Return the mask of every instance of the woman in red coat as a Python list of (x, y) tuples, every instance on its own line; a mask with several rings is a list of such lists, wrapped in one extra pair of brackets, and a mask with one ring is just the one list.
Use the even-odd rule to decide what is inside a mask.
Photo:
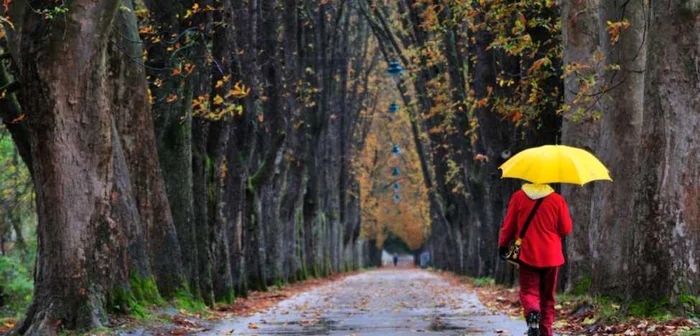
[(555, 295), (558, 270), (560, 266), (564, 264), (561, 237), (569, 234), (572, 229), (572, 222), (566, 201), (548, 185), (526, 184), (512, 195), (502, 227), (499, 242), (499, 255), (504, 259), (509, 245), (519, 234), (538, 200), (542, 199), (541, 203), (534, 215), (523, 239), (520, 255), (519, 279), (520, 285), (520, 299), (525, 311), (525, 315), (529, 328), (528, 335), (553, 335), (552, 326), (554, 319)]

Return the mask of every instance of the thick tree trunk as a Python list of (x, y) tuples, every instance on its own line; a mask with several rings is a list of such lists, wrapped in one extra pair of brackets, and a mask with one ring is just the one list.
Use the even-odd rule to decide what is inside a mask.
[(600, 182), (596, 184), (592, 199), (591, 226), (589, 232), (591, 234), (592, 288), (597, 293), (622, 294), (628, 285), (629, 255), (631, 229), (636, 224), (633, 220), (633, 199), (629, 195), (629, 191), (634, 189), (639, 167), (638, 155), (644, 102), (644, 71), (646, 64), (645, 40), (648, 6), (647, 1), (635, 1), (624, 4), (614, 0), (602, 0), (600, 14), (601, 30), (607, 21), (617, 22), (626, 19), (630, 22), (630, 28), (621, 32), (619, 43), (612, 45), (607, 32), (601, 40), (602, 47), (607, 58), (606, 64), (619, 64), (621, 71), (610, 70), (603, 79), (611, 90), (608, 94), (602, 93), (601, 103), (603, 111), (599, 142), (599, 157), (610, 169), (614, 183)]
[[(571, 238), (567, 240), (567, 248), (568, 290), (584, 291), (589, 289), (592, 273), (590, 244), (591, 234), (591, 201), (597, 185), (594, 183), (583, 187), (572, 185), (562, 185), (562, 194), (567, 201), (574, 225)], [(564, 64), (570, 65), (581, 64), (589, 64), (597, 53), (601, 53), (600, 46), (598, 10), (599, 0), (589, 0), (580, 2), (565, 2), (562, 6), (562, 27), (564, 47)], [(565, 104), (571, 106), (571, 113), (565, 116), (562, 129), (562, 143), (595, 152), (598, 147), (597, 142), (599, 135), (600, 124), (593, 116), (600, 108), (595, 99), (579, 95), (582, 78), (597, 75), (598, 69), (591, 67), (569, 75), (565, 79)], [(593, 90), (598, 91), (600, 86), (596, 86)]]
[(192, 120), (192, 137), (191, 141), (192, 149), (191, 165), (192, 169), (192, 190), (194, 213), (195, 244), (198, 268), (197, 273), (199, 288), (193, 290), (193, 294), (200, 296), (207, 305), (212, 305), (214, 301), (212, 275), (212, 254), (210, 242), (211, 233), (210, 215), (211, 210), (210, 192), (215, 193), (210, 188), (209, 182), (214, 169), (214, 163), (207, 153), (207, 147), (209, 135), (209, 121), (196, 117)]
[(682, 295), (697, 296), (700, 291), (700, 275), (697, 258), (700, 252), (700, 149), (700, 71), (700, 1), (652, 2), (647, 40), (649, 45), (646, 70), (644, 118), (641, 137), (640, 172), (635, 174), (636, 194), (630, 237), (624, 237), (633, 244), (630, 272), (631, 277), (623, 280), (632, 283), (631, 297), (635, 299), (677, 299)]
[(142, 260), (133, 248), (139, 250), (144, 247), (134, 246), (144, 238), (134, 237), (130, 238), (130, 261), (143, 266), (131, 270), (130, 275), (139, 278), (148, 278), (152, 275), (150, 268), (153, 264), (159, 282), (166, 293), (170, 293), (181, 286), (184, 281), (180, 248), (167, 197), (156, 150), (154, 129), (152, 120), (149, 116), (150, 112), (145, 69), (132, 61), (144, 53), (138, 41), (138, 28), (131, 1), (123, 1), (124, 9), (119, 11), (117, 23), (112, 34), (114, 43), (110, 44), (110, 82), (113, 86), (112, 108), (115, 122), (125, 154), (140, 218), (140, 221), (132, 222), (132, 234), (143, 231), (146, 241), (146, 251), (151, 260)]
[[(167, 50), (167, 45), (163, 43), (153, 43), (147, 51), (149, 56), (148, 61), (149, 76), (152, 80), (150, 89), (153, 97), (152, 110), (159, 159), (167, 195), (182, 254), (182, 267), (191, 292), (196, 296), (200, 295), (199, 262), (193, 189), (192, 130), (193, 118), (191, 104), (194, 94), (193, 84), (185, 79), (171, 74), (172, 70), (182, 66), (181, 60), (172, 57), (172, 51)], [(176, 37), (179, 43), (184, 43), (178, 39), (185, 38), (178, 17), (187, 5), (187, 1), (146, 0), (145, 4), (149, 10), (155, 23), (159, 25), (160, 38), (169, 41)], [(158, 275), (159, 265), (153, 265), (158, 285), (164, 296), (171, 297), (182, 283), (175, 287), (163, 282)], [(155, 84), (162, 81), (160, 85)], [(162, 71), (157, 69), (167, 69)]]
[[(126, 287), (129, 220), (134, 216), (133, 197), (119, 186), (130, 184), (118, 136), (113, 125), (110, 91), (105, 79), (107, 74), (107, 41), (120, 1), (74, 1), (69, 4), (64, 19), (47, 22), (41, 15), (28, 15), (23, 25), (22, 54), (23, 97), (31, 97), (22, 102), (26, 110), (30, 133), (34, 180), (37, 195), (38, 223), (38, 251), (34, 300), (25, 319), (18, 327), (19, 334), (34, 335), (56, 335), (61, 327), (87, 329), (102, 326), (105, 319), (104, 308), (105, 298), (113, 288)], [(54, 5), (31, 0), (31, 5), (38, 10)]]

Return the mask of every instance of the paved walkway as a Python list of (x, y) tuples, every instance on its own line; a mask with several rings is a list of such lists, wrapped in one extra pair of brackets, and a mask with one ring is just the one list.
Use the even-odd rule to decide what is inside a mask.
[(491, 314), (478, 300), (475, 294), (466, 292), (454, 286), (432, 273), (415, 269), (383, 269), (352, 276), (289, 299), (268, 310), (249, 317), (222, 322), (203, 335), (326, 335), (351, 336), (438, 335), (522, 335), (526, 332), (523, 320), (514, 320), (506, 316)]

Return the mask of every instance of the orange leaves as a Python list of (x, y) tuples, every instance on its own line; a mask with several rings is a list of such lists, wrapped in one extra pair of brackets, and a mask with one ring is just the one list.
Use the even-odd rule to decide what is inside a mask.
[(155, 33), (155, 30), (153, 26), (149, 25), (147, 26), (141, 27), (139, 30), (139, 34), (144, 35), (151, 34)]
[(610, 36), (610, 41), (611, 45), (616, 45), (619, 41), (620, 35), (623, 30), (627, 30), (630, 26), (630, 22), (626, 19), (622, 19), (624, 20), (616, 22), (608, 21), (606, 23), (607, 27), (607, 31)]
[(227, 94), (226, 98), (228, 98), (232, 97), (237, 99), (241, 99), (244, 98), (249, 95), (251, 89), (246, 87), (245, 85), (240, 82), (242, 81), (238, 81), (234, 86), (232, 90)]
[(171, 73), (172, 76), (180, 76), (184, 77), (188, 76), (193, 72), (196, 67), (196, 65), (189, 63), (185, 63), (184, 66), (178, 67), (173, 69)]
[(168, 103), (172, 103), (175, 102), (178, 98), (179, 97), (175, 94), (171, 94), (166, 98), (166, 102)]
[(24, 120), (26, 116), (27, 115), (23, 114), (19, 116), (18, 117), (13, 119), (10, 123), (13, 124), (18, 123)]
[(489, 157), (483, 154), (479, 153), (474, 156), (474, 160), (480, 162), (489, 162)]
[(422, 21), (420, 25), (421, 28), (427, 31), (432, 31), (439, 28), (439, 19), (438, 21), (439, 14), (442, 10), (442, 5), (430, 5), (423, 9), (421, 16)]
[(511, 114), (510, 119), (513, 123), (516, 123), (521, 120), (524, 116), (524, 114), (519, 110), (518, 110)]
[[(360, 185), (359, 195), (362, 212), (362, 237), (375, 240), (380, 247), (391, 232), (402, 239), (412, 248), (417, 248), (422, 244), (430, 224), (427, 192), (425, 188), (419, 159), (413, 144), (410, 122), (404, 113), (375, 115), (370, 128), (364, 146), (352, 161), (354, 174)], [(449, 107), (449, 95), (444, 95), (445, 101), (431, 109), (431, 113), (443, 115), (454, 109)], [(394, 202), (394, 183), (399, 183), (400, 202)], [(439, 79), (428, 84), (431, 90), (444, 87)], [(401, 156), (392, 155), (392, 147), (395, 144), (401, 147)], [(443, 127), (435, 127), (431, 131), (440, 133), (450, 131)], [(401, 176), (392, 176), (392, 167), (400, 168)], [(377, 105), (386, 107), (392, 101), (385, 101)]]
[(219, 95), (216, 95), (212, 101), (213, 105), (220, 105), (224, 104), (224, 98)]
[(543, 57), (534, 62), (532, 66), (528, 69), (528, 74), (530, 74), (530, 75), (534, 72), (538, 70), (544, 65), (549, 65), (551, 64), (551, 60), (547, 57)]
[(223, 79), (218, 80), (215, 85), (215, 88), (218, 89), (223, 87), (225, 83), (226, 83), (230, 81), (230, 76), (226, 75), (221, 78)]

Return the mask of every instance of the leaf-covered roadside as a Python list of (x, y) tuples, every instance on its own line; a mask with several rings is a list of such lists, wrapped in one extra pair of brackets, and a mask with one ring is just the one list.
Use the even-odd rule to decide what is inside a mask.
[[(700, 335), (700, 325), (697, 319), (685, 317), (666, 315), (655, 317), (636, 317), (626, 313), (623, 306), (608, 300), (562, 294), (557, 297), (557, 318), (554, 325), (555, 333), (563, 335), (614, 335), (635, 336)], [(461, 286), (468, 291), (475, 291), (485, 306), (494, 311), (509, 315), (512, 319), (522, 319), (522, 310), (519, 300), (517, 288), (508, 288), (494, 284), (493, 279), (473, 279), (459, 276), (449, 272), (437, 272), (455, 285)]]
[[(332, 282), (341, 280), (358, 272), (332, 274), (328, 277), (320, 279), (311, 279), (273, 288), (268, 291), (253, 291), (248, 293), (247, 297), (237, 298), (234, 303), (216, 305), (215, 309), (193, 309), (177, 302), (172, 302), (164, 307), (152, 306), (144, 317), (114, 315), (110, 317), (111, 327), (103, 330), (94, 330), (84, 334), (66, 334), (70, 335), (77, 335), (104, 336), (141, 334), (142, 331), (155, 336), (178, 335), (191, 335), (210, 330), (212, 325), (220, 320), (243, 316), (249, 316), (272, 307), (284, 300)], [(17, 322), (17, 319), (1, 319), (0, 324), (0, 335), (4, 335), (10, 332)], [(251, 325), (248, 329), (256, 329), (256, 325)]]

